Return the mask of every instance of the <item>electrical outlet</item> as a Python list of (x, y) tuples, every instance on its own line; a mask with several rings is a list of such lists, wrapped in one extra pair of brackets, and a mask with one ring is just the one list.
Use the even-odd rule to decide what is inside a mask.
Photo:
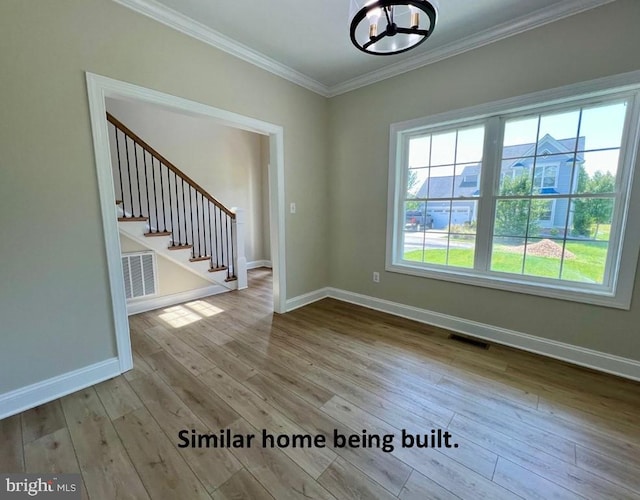
[(296, 203), (294, 202), (293, 201), (290, 205), (290, 212), (291, 214), (295, 214), (296, 212)]
[(373, 282), (375, 283), (379, 283), (380, 281), (380, 276), (379, 272), (373, 272)]

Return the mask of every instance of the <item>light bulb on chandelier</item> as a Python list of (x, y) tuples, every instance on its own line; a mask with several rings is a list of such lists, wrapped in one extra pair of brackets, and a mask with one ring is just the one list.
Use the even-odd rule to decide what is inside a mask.
[(437, 14), (436, 8), (432, 2), (425, 0), (351, 0), (351, 14), (350, 37), (353, 44), (360, 50), (366, 53), (376, 55), (391, 55), (405, 52), (421, 44), (432, 34), (436, 24)]

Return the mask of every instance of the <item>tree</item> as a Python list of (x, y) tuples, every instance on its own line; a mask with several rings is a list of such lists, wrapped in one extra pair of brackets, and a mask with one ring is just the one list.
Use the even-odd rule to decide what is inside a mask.
[[(592, 239), (597, 239), (600, 225), (610, 223), (613, 210), (613, 200), (610, 198), (585, 198), (575, 200), (574, 206), (573, 231), (576, 235), (591, 237), (591, 227), (595, 224), (596, 228)], [(615, 193), (615, 177), (609, 172), (596, 171), (591, 178), (582, 166), (580, 168), (578, 182), (578, 192), (594, 194)]]
[[(407, 196), (417, 196), (418, 192), (422, 186), (417, 186), (418, 180), (418, 176), (415, 170), (409, 169), (408, 173), (407, 182)], [(420, 210), (424, 208), (424, 203), (416, 201), (406, 201), (406, 211), (415, 211)]]
[[(495, 221), (495, 234), (499, 236), (517, 237), (526, 235), (527, 233), (532, 234), (536, 232), (538, 228), (538, 221), (544, 209), (544, 202), (539, 200), (519, 199), (512, 200), (502, 200), (498, 202)], [(503, 196), (513, 196), (515, 195), (530, 196), (532, 189), (532, 184), (530, 173), (525, 171), (520, 175), (516, 177), (506, 176), (502, 179), (502, 183), (500, 193)]]
[[(576, 199), (574, 202), (573, 227), (573, 234), (577, 236), (590, 236), (591, 219), (589, 215), (588, 203), (589, 199)], [(578, 172), (577, 191), (579, 193), (584, 193), (588, 191), (589, 176), (583, 165), (580, 165)]]
[[(597, 239), (600, 224), (607, 224), (611, 222), (613, 207), (613, 200), (610, 198), (589, 198), (588, 208), (589, 216), (596, 225), (596, 229), (594, 235), (594, 239)], [(609, 172), (603, 173), (597, 170), (588, 183), (588, 192), (596, 194), (605, 193), (615, 193), (615, 177)]]

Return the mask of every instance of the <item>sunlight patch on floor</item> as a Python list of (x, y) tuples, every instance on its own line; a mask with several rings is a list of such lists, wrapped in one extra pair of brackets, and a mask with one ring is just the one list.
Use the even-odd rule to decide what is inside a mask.
[(191, 309), (199, 314), (204, 317), (211, 317), (223, 312), (225, 311), (220, 308), (206, 302), (202, 301), (195, 301), (185, 304), (189, 309)]
[(173, 328), (179, 328), (196, 322), (207, 317), (211, 317), (225, 311), (204, 301), (194, 301), (189, 303), (168, 308), (163, 310), (163, 313), (158, 315), (159, 318)]

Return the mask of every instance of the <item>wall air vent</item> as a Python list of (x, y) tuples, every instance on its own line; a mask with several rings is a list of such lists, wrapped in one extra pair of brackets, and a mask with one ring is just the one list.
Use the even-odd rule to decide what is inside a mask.
[(151, 251), (146, 251), (142, 252), (136, 252), (126, 253), (122, 255), (122, 262), (124, 274), (124, 281), (127, 299), (131, 299), (153, 295), (155, 295), (157, 290), (156, 269), (156, 262), (155, 253)]
[(463, 343), (484, 349), (489, 349), (490, 345), (487, 343), (480, 340), (460, 335), (454, 334), (449, 334), (449, 338), (455, 341)]

